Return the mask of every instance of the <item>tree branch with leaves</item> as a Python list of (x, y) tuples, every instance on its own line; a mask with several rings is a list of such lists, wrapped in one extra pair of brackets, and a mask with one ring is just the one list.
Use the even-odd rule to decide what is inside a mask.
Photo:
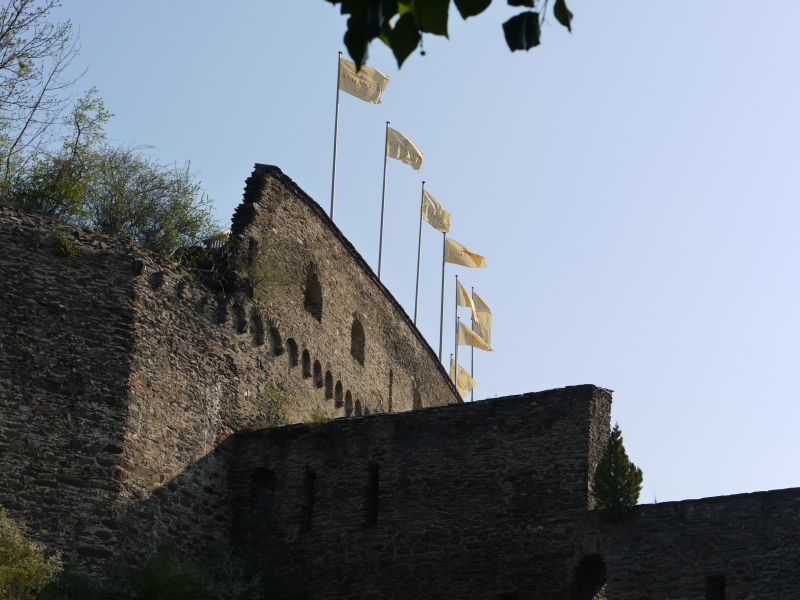
[[(369, 43), (378, 38), (391, 49), (399, 67), (420, 44), (424, 33), (448, 37), (448, 22), (451, 0), (325, 0), (333, 5), (340, 5), (341, 14), (348, 16), (344, 42), (350, 56), (359, 68), (367, 61)], [(550, 11), (559, 24), (571, 31), (573, 15), (564, 0), (554, 0), (550, 9), (550, 0), (506, 0), (510, 6), (529, 8), (504, 22), (502, 26), (507, 44), (512, 51), (530, 49), (540, 44), (542, 25)], [(452, 0), (463, 20), (479, 15), (489, 7), (493, 0)]]

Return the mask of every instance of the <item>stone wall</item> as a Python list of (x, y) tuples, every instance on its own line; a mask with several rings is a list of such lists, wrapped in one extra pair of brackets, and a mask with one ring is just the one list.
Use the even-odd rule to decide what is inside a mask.
[[(62, 550), (69, 565), (94, 573), (142, 559), (164, 543), (189, 556), (228, 547), (231, 528), (227, 479), (230, 435), (239, 430), (307, 421), (315, 409), (336, 416), (399, 411), (460, 401), (437, 359), (399, 306), (320, 208), (275, 168), (258, 167), (248, 182), (245, 202), (237, 212), (226, 258), (216, 282), (200, 282), (195, 275), (132, 245), (3, 207), (0, 214), (0, 503), (51, 547)], [(315, 313), (307, 298), (310, 279), (316, 281), (322, 312)], [(64, 256), (59, 236), (75, 248), (75, 256)], [(356, 343), (351, 334), (357, 319)]]
[(738, 600), (800, 598), (800, 536), (800, 488), (638, 506), (630, 520), (616, 525), (596, 525), (585, 533), (582, 544), (584, 554), (600, 556), (605, 564), (608, 581), (607, 598), (615, 600)]
[[(119, 541), (115, 505), (119, 490), (119, 470), (127, 421), (127, 389), (134, 346), (132, 250), (124, 244), (0, 207), (0, 503), (16, 518), (25, 521), (35, 536), (68, 553), (67, 559), (87, 565), (108, 558)], [(65, 245), (78, 249), (78, 255), (68, 259), (60, 250)]]
[(233, 483), (236, 506), (236, 551), (257, 560), (268, 575), (281, 579), (288, 595), (305, 593), (311, 599), (377, 598), (541, 599), (563, 597), (572, 592), (576, 555), (574, 536), (590, 505), (588, 485), (598, 454), (592, 432), (609, 430), (610, 392), (591, 386), (583, 386), (400, 414), (335, 421), (314, 427), (299, 425), (238, 435)]
[[(286, 353), (290, 373), (274, 384), (289, 398), (284, 405), (286, 422), (302, 421), (315, 386), (320, 386), (316, 396), (327, 400), (320, 405), (330, 417), (400, 411), (461, 401), (437, 358), (404, 311), (322, 209), (276, 167), (258, 165), (247, 183), (244, 202), (237, 210), (233, 220), (234, 264), (238, 289), (245, 290), (235, 298), (230, 314), (243, 328), (247, 319), (250, 327), (265, 344)], [(303, 353), (308, 351), (310, 372), (303, 373)], [(313, 370), (318, 362), (321, 376), (318, 380)], [(296, 357), (297, 367), (292, 366), (291, 354)], [(311, 297), (315, 287), (320, 297)]]

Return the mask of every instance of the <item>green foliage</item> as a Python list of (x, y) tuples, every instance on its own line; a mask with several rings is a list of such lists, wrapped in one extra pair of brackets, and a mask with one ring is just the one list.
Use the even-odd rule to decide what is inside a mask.
[(62, 256), (69, 258), (74, 258), (80, 253), (81, 249), (80, 245), (75, 241), (71, 235), (63, 231), (58, 231), (54, 236), (58, 253)]
[(49, 585), (45, 589), (37, 598), (37, 600), (100, 600), (103, 596), (102, 591), (87, 578), (84, 576), (69, 572), (63, 572)]
[(0, 508), (0, 600), (31, 600), (55, 578), (61, 570), (62, 566), (59, 555), (47, 557), (41, 544), (27, 538), (22, 527), (10, 519), (4, 509)]
[(199, 244), (217, 230), (210, 213), (210, 200), (201, 190), (200, 184), (195, 181), (187, 163), (184, 167), (171, 167), (159, 164), (135, 149), (115, 148), (107, 146), (95, 153), (92, 170), (87, 179), (83, 202), (87, 214), (86, 225), (99, 232), (129, 239), (139, 245), (166, 256), (173, 254), (179, 247)]
[(619, 520), (629, 513), (637, 503), (642, 487), (642, 471), (631, 462), (625, 450), (620, 426), (616, 423), (609, 437), (604, 455), (597, 467), (594, 477), (593, 492), (597, 508), (602, 514), (612, 520)]
[[(352, 59), (359, 67), (367, 62), (368, 48), (371, 41), (378, 38), (390, 47), (400, 67), (421, 42), (423, 32), (447, 37), (450, 0), (325, 0), (333, 4), (339, 4), (341, 13), (348, 16), (344, 42)], [(521, 6), (531, 8), (507, 20), (503, 25), (506, 42), (511, 50), (527, 50), (540, 44), (541, 26), (548, 12), (549, 0), (507, 0), (511, 7)], [(463, 19), (478, 15), (489, 7), (491, 0), (452, 0)], [(565, 0), (555, 0), (552, 13), (559, 24), (571, 31), (572, 15)]]
[(164, 550), (149, 559), (142, 570), (132, 573), (129, 578), (130, 598), (136, 600), (216, 600), (211, 587), (203, 571), (193, 565), (179, 561), (169, 553)]
[(324, 430), (330, 423), (332, 419), (325, 411), (319, 408), (314, 408), (311, 412), (311, 420), (307, 423), (312, 432), (318, 432)]

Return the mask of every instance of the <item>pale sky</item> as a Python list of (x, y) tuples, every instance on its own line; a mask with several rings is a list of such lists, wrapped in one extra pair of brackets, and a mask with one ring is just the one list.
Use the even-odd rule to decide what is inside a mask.
[[(554, 23), (545, 27), (542, 46), (527, 53), (507, 51), (500, 24), (518, 11), (497, 0), (489, 11), (465, 23), (453, 9), (449, 40), (425, 36), (426, 56), (412, 55), (400, 71), (386, 48), (373, 43), (369, 63), (392, 78), (380, 106), (341, 96), (336, 222), (372, 266), (376, 266), (385, 120), (409, 137), (426, 155), (421, 174), (397, 161), (389, 162), (383, 281), (412, 315), (420, 180), (453, 214), (452, 237), (487, 257), (488, 269), (447, 268), (445, 355), (452, 352), (453, 274), (480, 293), (494, 310), (494, 354), (476, 352), (477, 399), (592, 382), (614, 390), (613, 420), (620, 422), (630, 456), (645, 471), (641, 503), (800, 486), (797, 369), (800, 328), (798, 153), (800, 143), (799, 2), (788, 0), (754, 4), (737, 0), (684, 3), (572, 0), (573, 35)], [(114, 142), (153, 145), (152, 155), (166, 162), (188, 160), (215, 202), (215, 214), (226, 227), (255, 162), (277, 165), (326, 209), (329, 199), (337, 52), (343, 49), (344, 18), (325, 0), (159, 1), (66, 0), (60, 13), (79, 27), (82, 50), (74, 68), (88, 70), (77, 89), (96, 85), (115, 117), (108, 128)], [(426, 225), (423, 246), (420, 329), (435, 349), (438, 345), (441, 237)]]

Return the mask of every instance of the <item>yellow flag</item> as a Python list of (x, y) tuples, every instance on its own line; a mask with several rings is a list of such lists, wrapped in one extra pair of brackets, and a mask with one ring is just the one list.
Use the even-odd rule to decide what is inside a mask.
[(451, 213), (447, 212), (439, 202), (426, 190), (424, 189), (422, 203), (422, 216), (425, 221), (441, 232), (446, 233), (449, 231)]
[(473, 322), (478, 319), (476, 308), (471, 297), (467, 292), (463, 285), (456, 279), (456, 293), (458, 306), (466, 307), (471, 309)]
[(467, 267), (478, 268), (486, 267), (486, 262), (484, 257), (468, 250), (460, 243), (450, 238), (446, 238), (445, 243), (445, 261), (451, 263)]
[(479, 335), (486, 343), (491, 344), (492, 313), (488, 306), (477, 293), (473, 293), (473, 298), (475, 309), (477, 316), (473, 324), (473, 331)]
[(413, 169), (418, 170), (422, 167), (423, 160), (423, 156), (420, 150), (409, 140), (404, 135), (389, 126), (387, 129), (386, 148), (386, 155), (399, 160), (411, 166)]
[[(471, 377), (467, 371), (463, 369), (460, 365), (456, 365), (455, 361), (451, 357), (450, 366), (450, 376), (456, 386), (458, 392), (462, 398), (467, 396), (472, 389), (476, 386), (476, 381)], [(456, 367), (457, 369), (457, 378), (456, 375)]]
[(458, 345), (462, 345), (471, 346), (486, 351), (492, 351), (491, 346), (476, 333), (467, 327), (463, 323), (459, 323), (458, 326), (457, 341)]
[(381, 103), (381, 95), (389, 82), (389, 78), (375, 69), (367, 66), (362, 66), (360, 70), (356, 70), (355, 64), (339, 56), (339, 89), (365, 101), (376, 104)]

